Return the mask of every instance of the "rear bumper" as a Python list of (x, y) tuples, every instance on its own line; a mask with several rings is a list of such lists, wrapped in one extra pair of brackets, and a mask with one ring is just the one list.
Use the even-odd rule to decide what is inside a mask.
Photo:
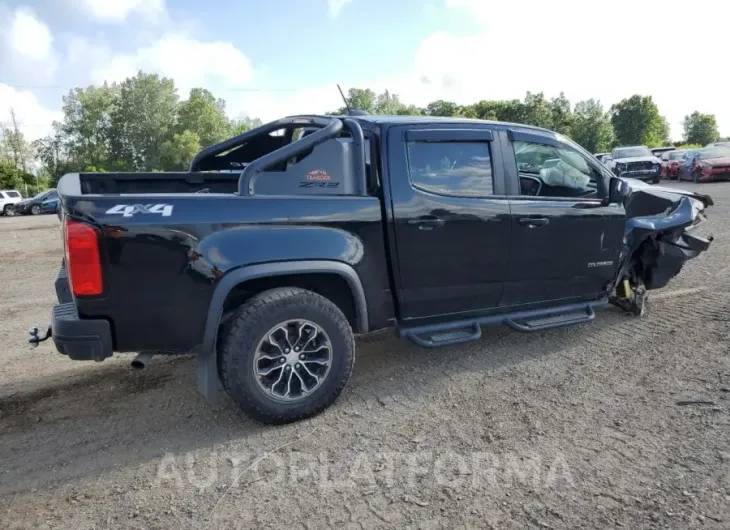
[(51, 314), (50, 324), (53, 341), (58, 352), (65, 355), (74, 360), (90, 360), (101, 361), (113, 355), (113, 345), (110, 322), (103, 319), (83, 319), (79, 317), (69, 286), (66, 268), (62, 266), (54, 283), (59, 304), (54, 307)]
[(74, 302), (57, 304), (52, 310), (51, 321), (52, 338), (58, 352), (65, 355), (74, 360), (90, 360), (101, 361), (113, 355), (113, 345), (111, 335), (111, 329), (108, 321), (101, 319), (81, 319), (78, 315)]

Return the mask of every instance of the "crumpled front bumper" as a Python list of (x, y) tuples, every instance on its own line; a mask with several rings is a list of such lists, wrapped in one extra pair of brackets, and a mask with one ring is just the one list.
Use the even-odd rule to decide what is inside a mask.
[[(55, 284), (56, 292), (59, 303), (52, 309), (49, 327), (49, 336), (53, 341), (58, 352), (65, 355), (74, 360), (90, 360), (101, 361), (113, 355), (113, 344), (110, 323), (104, 319), (84, 319), (79, 316), (69, 286), (66, 269), (63, 265), (57, 276)], [(29, 342), (36, 345), (39, 339), (31, 332)]]

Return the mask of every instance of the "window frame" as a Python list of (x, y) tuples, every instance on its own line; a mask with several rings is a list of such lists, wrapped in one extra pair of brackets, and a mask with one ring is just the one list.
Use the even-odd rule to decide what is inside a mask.
[[(514, 200), (595, 203), (600, 203), (604, 201), (608, 191), (608, 179), (612, 178), (607, 168), (579, 145), (556, 133), (542, 133), (509, 128), (503, 140), (506, 145), (505, 168), (509, 174), (508, 198)], [(597, 183), (598, 197), (558, 197), (521, 195), (519, 173), (514, 146), (516, 141), (542, 144), (561, 149), (573, 150), (583, 157), (587, 165), (591, 168), (601, 177)]]
[[(409, 185), (418, 192), (440, 197), (458, 199), (473, 199), (480, 200), (500, 198), (505, 198), (505, 191), (503, 179), (503, 165), (501, 147), (495, 139), (495, 135), (490, 128), (458, 127), (451, 124), (442, 128), (410, 128), (405, 131), (403, 142), (405, 165), (407, 171)], [(410, 142), (429, 143), (485, 143), (488, 150), (492, 177), (492, 194), (485, 194), (464, 195), (440, 192), (425, 188), (413, 180), (408, 146)]]

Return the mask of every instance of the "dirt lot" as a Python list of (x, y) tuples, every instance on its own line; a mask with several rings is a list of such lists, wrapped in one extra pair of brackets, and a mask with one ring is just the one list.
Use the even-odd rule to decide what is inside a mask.
[(196, 392), (194, 358), (157, 358), (145, 372), (130, 371), (130, 356), (120, 355), (101, 364), (68, 362), (47, 343), (32, 352), (23, 341), (29, 324), (45, 324), (54, 298), (52, 283), (62, 255), (56, 217), (0, 218), (0, 304), (0, 528), (192, 528), (229, 526), (272, 528), (462, 528), (730, 528), (730, 358), (728, 354), (730, 294), (730, 247), (725, 228), (730, 222), (730, 184), (701, 185), (717, 202), (705, 227), (718, 236), (709, 253), (690, 263), (667, 289), (653, 293), (647, 317), (636, 320), (613, 308), (600, 311), (594, 324), (524, 336), (500, 328), (486, 329), (481, 342), (431, 352), (384, 334), (360, 340), (355, 376), (337, 404), (317, 418), (285, 427), (264, 427), (249, 421), (227, 398), (210, 408)]

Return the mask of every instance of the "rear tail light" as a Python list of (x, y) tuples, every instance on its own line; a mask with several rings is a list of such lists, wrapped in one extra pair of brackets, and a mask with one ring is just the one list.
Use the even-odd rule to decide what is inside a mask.
[(65, 223), (65, 242), (66, 259), (72, 292), (78, 296), (88, 296), (101, 294), (103, 290), (100, 257), (98, 243), (98, 234), (96, 230), (87, 224), (68, 219)]

